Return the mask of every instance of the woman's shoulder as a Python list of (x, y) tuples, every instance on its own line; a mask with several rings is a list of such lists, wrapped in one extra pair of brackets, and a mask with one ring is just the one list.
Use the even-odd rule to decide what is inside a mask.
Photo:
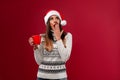
[(65, 37), (68, 38), (72, 38), (72, 34), (69, 32), (68, 31)]
[(66, 36), (71, 36), (73, 35), (69, 32), (68, 31)]
[(42, 36), (40, 37), (45, 37), (45, 33), (43, 33), (38, 35)]
[(45, 33), (41, 33), (43, 34), (39, 34), (41, 38), (41, 42), (44, 41), (45, 41)]

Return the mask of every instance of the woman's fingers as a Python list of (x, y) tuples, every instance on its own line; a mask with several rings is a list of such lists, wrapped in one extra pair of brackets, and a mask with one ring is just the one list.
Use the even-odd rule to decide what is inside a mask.
[(56, 24), (54, 28), (56, 29), (54, 30), (61, 30), (59, 28), (59, 24)]
[(34, 45), (34, 41), (32, 37), (31, 36), (28, 40), (29, 44), (32, 46), (33, 46), (34, 51), (36, 49), (38, 49), (38, 47), (35, 43)]
[(62, 30), (60, 34), (61, 36), (64, 30)]
[(28, 41), (31, 46), (35, 45), (34, 44), (33, 41), (33, 38), (31, 36)]

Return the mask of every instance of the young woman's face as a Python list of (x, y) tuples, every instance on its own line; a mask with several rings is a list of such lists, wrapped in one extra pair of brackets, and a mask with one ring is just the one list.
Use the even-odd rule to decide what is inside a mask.
[(58, 16), (54, 15), (53, 14), (50, 18), (50, 25), (51, 27), (55, 27), (56, 24), (60, 24), (60, 20)]

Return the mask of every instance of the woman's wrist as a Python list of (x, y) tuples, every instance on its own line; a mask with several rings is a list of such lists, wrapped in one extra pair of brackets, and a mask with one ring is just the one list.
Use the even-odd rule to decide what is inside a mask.
[(34, 50), (38, 49), (38, 47), (39, 46), (35, 45), (33, 47)]

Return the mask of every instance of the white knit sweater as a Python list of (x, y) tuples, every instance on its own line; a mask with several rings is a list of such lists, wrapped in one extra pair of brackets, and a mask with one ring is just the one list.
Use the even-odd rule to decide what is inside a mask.
[(65, 35), (66, 43), (66, 49), (64, 46), (62, 40), (59, 40), (53, 43), (53, 50), (50, 52), (46, 51), (43, 47), (42, 41), (43, 43), (44, 39), (45, 38), (41, 37), (41, 43), (38, 47), (38, 49), (34, 50), (34, 56), (36, 61), (39, 66), (38, 72), (37, 75), (38, 78), (54, 79), (68, 78), (67, 77), (66, 68), (65, 64), (66, 62), (69, 58), (71, 53), (72, 45), (72, 37), (71, 33), (67, 33), (66, 37)]

